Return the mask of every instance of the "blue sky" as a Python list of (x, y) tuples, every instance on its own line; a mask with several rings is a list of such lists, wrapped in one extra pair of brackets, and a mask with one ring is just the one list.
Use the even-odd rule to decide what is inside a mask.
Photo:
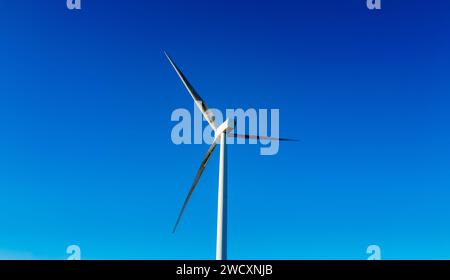
[(449, 1), (382, 1), (382, 11), (368, 11), (364, 1), (224, 1), (98, 1), (82, 0), (82, 11), (68, 11), (64, 1), (7, 1), (0, 10), (0, 132), (0, 258), (65, 259), (67, 245), (78, 244), (84, 259), (213, 259), (215, 247), (218, 154), (213, 155), (175, 235), (170, 232), (207, 145), (173, 145), (169, 136), (174, 123), (169, 119), (173, 110), (182, 107), (192, 110), (192, 101), (163, 55), (163, 48), (169, 52), (211, 108), (280, 108), (280, 135), (302, 139), (297, 143), (282, 143), (276, 156), (262, 157), (256, 145), (232, 145), (229, 150), (229, 256), (233, 259), (365, 259), (368, 244), (380, 245), (383, 259), (450, 259), (450, 132), (449, 128), (450, 6)]

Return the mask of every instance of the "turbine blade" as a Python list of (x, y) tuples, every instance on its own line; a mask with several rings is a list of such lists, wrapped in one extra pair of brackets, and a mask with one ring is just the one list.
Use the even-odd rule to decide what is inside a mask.
[(186, 207), (188, 202), (189, 202), (191, 196), (194, 191), (197, 184), (215, 148), (220, 137), (218, 137), (211, 145), (208, 150), (203, 159), (195, 177), (194, 182), (193, 182), (186, 198), (180, 212), (176, 222), (173, 229), (173, 233), (175, 232), (178, 225)]
[(254, 135), (242, 134), (238, 134), (230, 132), (230, 133), (226, 134), (231, 137), (247, 139), (267, 140), (278, 141), (290, 141), (297, 142), (300, 140), (288, 138), (279, 138), (264, 136)]
[(209, 124), (214, 130), (217, 128), (214, 121), (214, 117), (212, 113), (208, 110), (208, 108), (206, 104), (193, 87), (181, 71), (173, 61), (167, 52), (164, 51), (165, 54), (167, 58), (183, 83), (193, 99), (195, 104), (196, 104)]

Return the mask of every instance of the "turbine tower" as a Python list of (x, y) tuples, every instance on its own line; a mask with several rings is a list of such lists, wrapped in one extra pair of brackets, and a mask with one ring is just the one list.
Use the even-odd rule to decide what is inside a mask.
[(217, 223), (216, 256), (216, 260), (227, 260), (227, 207), (228, 203), (227, 194), (227, 153), (226, 136), (230, 137), (250, 139), (261, 139), (279, 141), (297, 141), (293, 139), (281, 138), (276, 138), (264, 136), (241, 134), (233, 133), (235, 122), (228, 119), (223, 123), (217, 126), (212, 112), (208, 111), (208, 108), (203, 100), (198, 94), (181, 71), (176, 65), (166, 51), (164, 51), (167, 58), (193, 99), (195, 103), (202, 113), (202, 114), (213, 130), (215, 135), (214, 140), (204, 157), (199, 168), (182, 207), (172, 232), (175, 232), (177, 227), (194, 190), (218, 142), (220, 141), (219, 177), (218, 186), (218, 200)]

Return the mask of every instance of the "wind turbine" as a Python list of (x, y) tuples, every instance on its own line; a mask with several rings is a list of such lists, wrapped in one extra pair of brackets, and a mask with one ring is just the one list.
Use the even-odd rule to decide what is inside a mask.
[(220, 141), (219, 177), (218, 184), (218, 201), (217, 224), (216, 255), (216, 260), (227, 260), (227, 203), (227, 151), (226, 138), (227, 136), (239, 138), (254, 139), (260, 139), (280, 141), (297, 141), (293, 139), (281, 138), (276, 138), (264, 136), (241, 134), (237, 134), (233, 133), (235, 122), (228, 119), (217, 127), (214, 116), (208, 108), (203, 100), (198, 94), (190, 83), (165, 50), (164, 52), (167, 58), (193, 99), (195, 103), (202, 113), (206, 120), (212, 128), (215, 135), (214, 140), (204, 157), (199, 168), (182, 207), (172, 232), (175, 232), (186, 207), (212, 154), (218, 142)]

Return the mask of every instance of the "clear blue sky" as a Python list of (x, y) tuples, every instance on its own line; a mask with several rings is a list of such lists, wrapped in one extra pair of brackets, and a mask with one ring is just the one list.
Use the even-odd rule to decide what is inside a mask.
[(433, 0), (382, 1), (382, 11), (368, 11), (364, 1), (263, 1), (105, 1), (82, 0), (82, 11), (67, 11), (64, 1), (4, 1), (0, 13), (0, 258), (65, 259), (67, 245), (80, 245), (83, 259), (213, 259), (215, 254), (215, 239), (218, 154), (214, 155), (175, 235), (171, 230), (207, 145), (173, 145), (170, 139), (172, 110), (182, 107), (192, 110), (192, 101), (163, 55), (163, 48), (171, 54), (211, 108), (280, 108), (281, 136), (300, 138), (300, 143), (282, 143), (278, 156), (261, 157), (257, 145), (232, 145), (229, 150), (229, 257), (233, 259), (365, 259), (368, 244), (380, 245), (383, 259), (450, 259), (450, 253), (450, 51), (450, 2)]

